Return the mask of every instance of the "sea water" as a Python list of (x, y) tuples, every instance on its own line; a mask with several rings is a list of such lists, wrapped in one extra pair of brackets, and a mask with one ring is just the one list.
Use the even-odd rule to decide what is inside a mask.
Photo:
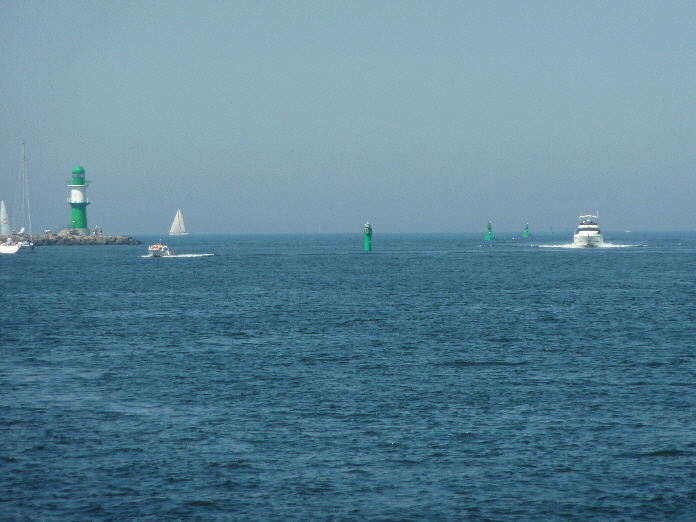
[(372, 253), (362, 252), (362, 235), (264, 236), (213, 236), (173, 238), (168, 242), (182, 257), (148, 258), (146, 246), (37, 247), (34, 254), (0, 256), (2, 323), (0, 334), (0, 521), (355, 521), (517, 521), (696, 520), (696, 234), (633, 234), (607, 234), (608, 248), (569, 248), (571, 233), (525, 237), (501, 234), (493, 241), (483, 241), (483, 235), (374, 235)]

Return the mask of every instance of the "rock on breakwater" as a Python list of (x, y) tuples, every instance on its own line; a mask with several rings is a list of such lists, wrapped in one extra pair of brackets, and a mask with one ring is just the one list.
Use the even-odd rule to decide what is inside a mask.
[[(80, 246), (103, 245), (140, 245), (144, 243), (129, 236), (112, 236), (108, 235), (94, 236), (70, 235), (40, 235), (32, 237), (33, 242), (35, 246)], [(0, 235), (0, 241), (5, 241), (9, 236), (4, 236)], [(16, 241), (18, 236), (13, 236)]]

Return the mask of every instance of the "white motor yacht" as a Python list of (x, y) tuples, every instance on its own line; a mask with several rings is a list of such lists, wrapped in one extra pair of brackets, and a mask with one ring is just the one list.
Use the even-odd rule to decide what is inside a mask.
[(579, 216), (580, 223), (574, 235), (574, 245), (585, 247), (595, 247), (600, 246), (603, 242), (603, 238), (597, 222), (598, 216), (590, 215)]

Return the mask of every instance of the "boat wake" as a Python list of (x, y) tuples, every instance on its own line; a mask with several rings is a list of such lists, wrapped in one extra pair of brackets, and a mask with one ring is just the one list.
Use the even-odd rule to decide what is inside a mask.
[(201, 254), (171, 254), (164, 256), (160, 256), (144, 255), (140, 257), (147, 258), (154, 258), (156, 257), (160, 259), (175, 258), (194, 258), (214, 256), (216, 254), (206, 253)]
[(582, 249), (591, 249), (598, 248), (596, 249), (607, 248), (616, 248), (639, 247), (644, 245), (638, 244), (613, 244), (604, 242), (592, 247), (588, 247), (584, 245), (571, 244), (539, 245), (538, 246), (542, 248), (559, 248)]
[(208, 253), (205, 253), (201, 254), (173, 254), (167, 257), (182, 258), (192, 258), (205, 257), (214, 256), (215, 254)]

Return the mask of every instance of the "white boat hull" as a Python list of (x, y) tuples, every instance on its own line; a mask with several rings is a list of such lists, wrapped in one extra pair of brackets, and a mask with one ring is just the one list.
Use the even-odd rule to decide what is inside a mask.
[(7, 254), (24, 253), (33, 252), (34, 248), (33, 243), (28, 242), (24, 241), (24, 242), (15, 243), (11, 244), (0, 244), (0, 254)]
[(0, 254), (13, 254), (18, 252), (19, 250), (19, 246), (18, 244), (14, 245), (7, 245), (4, 244), (0, 245)]
[(596, 247), (601, 246), (603, 242), (603, 238), (601, 234), (574, 234), (574, 245), (582, 247)]

